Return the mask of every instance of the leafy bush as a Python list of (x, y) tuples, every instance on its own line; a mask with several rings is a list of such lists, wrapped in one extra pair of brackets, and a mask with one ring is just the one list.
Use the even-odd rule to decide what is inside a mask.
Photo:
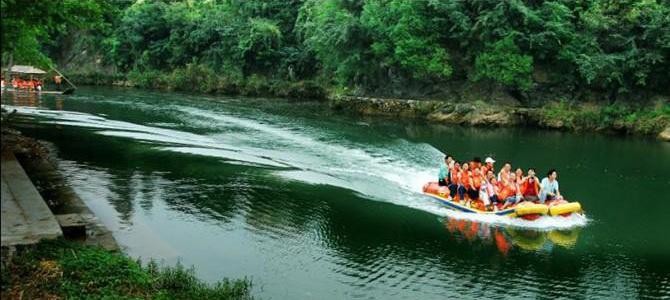
[(630, 105), (618, 104), (614, 104), (602, 106), (586, 105), (572, 105), (565, 101), (561, 101), (548, 104), (542, 109), (541, 122), (547, 124), (561, 121), (563, 127), (571, 129), (616, 129), (631, 133), (650, 134), (655, 134), (670, 126), (670, 104), (665, 103), (652, 107), (635, 107)]

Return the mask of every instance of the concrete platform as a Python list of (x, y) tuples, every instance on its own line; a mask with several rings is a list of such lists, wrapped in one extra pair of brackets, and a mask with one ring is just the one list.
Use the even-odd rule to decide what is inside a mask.
[(3, 247), (8, 246), (32, 244), (44, 239), (53, 239), (63, 236), (62, 231), (55, 217), (15, 157), (11, 152), (6, 151), (1, 154), (1, 217), (1, 243)]

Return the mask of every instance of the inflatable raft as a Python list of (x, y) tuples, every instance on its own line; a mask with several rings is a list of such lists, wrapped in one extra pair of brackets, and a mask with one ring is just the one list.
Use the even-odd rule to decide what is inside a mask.
[(423, 186), (423, 193), (439, 201), (451, 209), (468, 213), (487, 214), (492, 214), (502, 216), (506, 216), (514, 218), (522, 218), (528, 220), (535, 220), (544, 215), (555, 216), (562, 216), (566, 217), (575, 213), (582, 214), (582, 209), (579, 202), (569, 202), (564, 200), (550, 201), (544, 204), (529, 202), (523, 202), (504, 209), (500, 209), (504, 203), (498, 203), (499, 210), (495, 211), (490, 211), (485, 209), (484, 204), (480, 201), (472, 201), (471, 206), (467, 206), (457, 200), (450, 199), (448, 187), (439, 186), (437, 182), (429, 182)]

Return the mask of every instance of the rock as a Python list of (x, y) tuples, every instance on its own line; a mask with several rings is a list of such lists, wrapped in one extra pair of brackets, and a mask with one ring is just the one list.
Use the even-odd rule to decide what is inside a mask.
[(455, 107), (454, 105), (450, 103), (446, 103), (440, 110), (440, 112), (444, 114), (448, 114), (453, 112), (455, 111)]
[(447, 113), (443, 113), (438, 111), (430, 114), (427, 116), (428, 120), (441, 123), (458, 124), (462, 123), (462, 116), (456, 113), (457, 112)]
[(460, 103), (455, 105), (455, 112), (458, 114), (464, 115), (469, 113), (475, 110), (475, 107), (469, 104), (466, 104)]
[(662, 132), (658, 134), (658, 138), (663, 141), (670, 142), (670, 127), (666, 127)]
[(498, 126), (508, 126), (516, 124), (517, 120), (513, 116), (513, 115), (506, 111), (497, 111), (499, 112), (487, 113), (483, 113), (475, 114), (470, 118), (469, 123), (472, 125), (485, 126), (489, 126), (493, 125)]
[(544, 120), (541, 124), (549, 128), (560, 129), (564, 127), (565, 125), (565, 124), (562, 120), (556, 119), (552, 119), (548, 120)]

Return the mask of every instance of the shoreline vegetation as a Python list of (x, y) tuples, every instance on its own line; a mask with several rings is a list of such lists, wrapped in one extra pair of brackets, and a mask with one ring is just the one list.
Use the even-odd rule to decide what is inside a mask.
[(261, 76), (254, 76), (244, 79), (233, 79), (218, 75), (207, 67), (190, 65), (185, 68), (176, 69), (169, 73), (156, 71), (143, 73), (137, 72), (110, 75), (101, 73), (72, 73), (68, 75), (83, 85), (129, 87), (169, 91), (191, 92), (210, 94), (252, 96), (283, 97), (327, 101), (332, 109), (360, 114), (424, 119), (436, 123), (486, 127), (511, 126), (522, 126), (571, 131), (593, 131), (606, 133), (650, 136), (665, 141), (670, 141), (670, 98), (657, 95), (651, 100), (644, 103), (621, 101), (611, 103), (607, 101), (592, 101), (588, 102), (571, 100), (567, 95), (560, 96), (553, 101), (541, 101), (533, 105), (523, 104), (509, 96), (503, 89), (490, 89), (485, 93), (474, 93), (467, 95), (469, 89), (488, 90), (484, 87), (463, 83), (463, 87), (448, 99), (436, 99), (424, 98), (416, 99), (366, 96), (362, 95), (348, 94), (346, 89), (333, 88), (315, 80), (305, 80), (293, 82), (269, 79)]
[(152, 260), (146, 263), (133, 260), (119, 252), (112, 252), (96, 246), (84, 245), (78, 242), (60, 239), (48, 241), (43, 241), (35, 245), (23, 246), (13, 250), (2, 248), (2, 290), (1, 294), (3, 299), (250, 299), (251, 281), (245, 278), (231, 281), (226, 279), (212, 284), (207, 284), (196, 277), (194, 268), (186, 268), (178, 262), (175, 266), (162, 266)]
[(328, 99), (335, 107), (370, 114), (417, 116), (436, 122), (496, 126), (528, 125), (569, 130), (595, 130), (654, 136), (670, 140), (670, 93), (667, 86), (670, 67), (670, 3), (660, 0), (586, 1), (390, 0), (247, 0), (212, 1), (162, 0), (130, 1), (83, 0), (79, 1), (53, 1), (40, 5), (22, 5), (23, 1), (3, 1), (2, 64), (31, 64), (41, 67), (57, 66), (79, 84), (119, 85), (168, 90), (233, 95)]

